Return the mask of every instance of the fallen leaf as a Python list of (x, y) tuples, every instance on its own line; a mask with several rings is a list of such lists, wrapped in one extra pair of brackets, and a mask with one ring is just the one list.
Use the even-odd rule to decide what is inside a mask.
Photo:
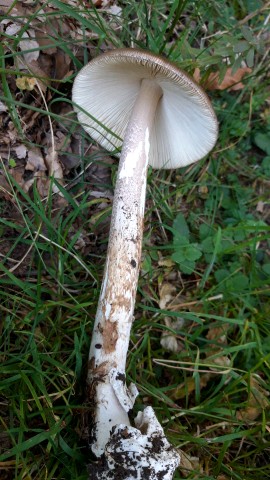
[(56, 81), (58, 80), (62, 80), (70, 71), (70, 67), (71, 59), (69, 55), (68, 57), (68, 54), (61, 50), (58, 50), (54, 58), (55, 77)]
[(261, 415), (262, 411), (270, 407), (269, 396), (269, 392), (262, 386), (260, 377), (255, 374), (251, 374), (250, 383), (249, 396), (245, 407), (237, 412), (237, 418), (246, 422), (250, 422), (255, 421), (257, 417)]
[[(174, 353), (179, 353), (183, 348), (183, 346), (181, 342), (177, 337), (176, 335), (171, 333), (168, 331), (164, 331), (161, 336), (160, 344), (166, 351), (170, 351)], [(184, 325), (185, 321), (182, 317), (178, 317), (175, 319), (169, 318), (171, 317), (165, 316), (164, 321), (167, 327), (173, 330), (177, 331), (182, 329)]]
[(35, 83), (38, 83), (39, 86), (43, 92), (44, 93), (45, 93), (50, 83), (50, 79), (49, 78), (39, 64), (39, 60), (37, 61), (32, 60), (32, 61), (26, 64), (27, 69), (32, 76), (35, 77)]
[(6, 7), (10, 8), (12, 5), (13, 3), (14, 5), (14, 0), (1, 0), (0, 2), (0, 6), (2, 7)]
[(110, 6), (107, 10), (108, 13), (115, 16), (121, 16), (122, 12), (122, 8), (116, 5), (111, 5), (113, 6)]
[(50, 147), (48, 150), (48, 154), (46, 156), (46, 163), (48, 166), (49, 171), (49, 175), (53, 177), (59, 181), (59, 180), (63, 179), (63, 170), (60, 161), (58, 160), (58, 156), (57, 152), (52, 148), (54, 147)]
[[(49, 55), (53, 55), (57, 52), (57, 48), (53, 45), (51, 44), (53, 43), (52, 38), (54, 34), (52, 26), (44, 24), (40, 30), (36, 32), (36, 39), (39, 44), (41, 50), (44, 54)], [(42, 22), (42, 17), (40, 19)], [(44, 17), (46, 18), (44, 14)]]
[[(20, 31), (21, 27), (21, 26), (15, 23), (11, 23), (6, 27), (5, 31), (6, 35), (12, 36), (16, 36), (16, 34)], [(5, 24), (9, 23), (9, 20), (6, 19), (1, 22), (1, 25), (5, 25)]]
[(25, 145), (21, 144), (17, 146), (14, 149), (14, 150), (16, 154), (17, 158), (21, 159), (25, 158), (27, 153), (27, 149), (26, 149)]
[(172, 284), (168, 283), (163, 283), (159, 288), (159, 305), (160, 309), (165, 309), (166, 307), (171, 301), (175, 297), (176, 289)]
[(216, 365), (223, 367), (229, 367), (231, 363), (230, 358), (224, 354), (224, 350), (223, 346), (227, 346), (227, 331), (229, 327), (229, 324), (224, 324), (224, 325), (216, 327), (215, 326), (210, 328), (206, 336), (207, 340), (213, 340), (213, 343), (210, 343), (206, 355), (210, 362)]
[(50, 182), (48, 178), (46, 177), (38, 177), (37, 180), (37, 189), (42, 199), (48, 196), (50, 187)]
[(45, 172), (47, 169), (41, 152), (40, 149), (36, 148), (28, 151), (28, 159), (27, 163), (25, 167), (25, 170), (29, 170), (34, 172), (41, 171)]
[(97, 7), (101, 7), (103, 8), (107, 7), (110, 3), (111, 0), (93, 0), (93, 4)]
[(189, 477), (191, 473), (194, 473), (194, 471), (200, 472), (201, 471), (200, 466), (200, 461), (198, 457), (191, 456), (187, 453), (180, 449), (178, 449), (181, 459), (179, 470), (184, 478), (185, 478)]
[(10, 168), (8, 172), (15, 182), (17, 184), (23, 188), (25, 182), (23, 177), (24, 175), (24, 168), (22, 167)]
[[(189, 377), (182, 383), (172, 391), (172, 398), (176, 400), (178, 400), (184, 398), (188, 395), (189, 396), (195, 389), (195, 378), (193, 377)], [(200, 375), (200, 387), (201, 389), (205, 387), (207, 385), (209, 381), (216, 374), (210, 373), (205, 373)]]
[(7, 110), (7, 108), (5, 104), (1, 101), (0, 102), (0, 113), (6, 112)]
[(0, 198), (3, 198), (8, 201), (12, 201), (13, 197), (12, 194), (12, 190), (10, 185), (5, 176), (0, 172)]
[(227, 333), (229, 326), (229, 324), (224, 324), (224, 325), (216, 327), (216, 326), (209, 328), (206, 338), (209, 340), (215, 340), (215, 344), (217, 343), (223, 345), (227, 345)]
[(169, 268), (173, 267), (175, 265), (175, 261), (174, 263), (170, 258), (162, 258), (158, 261), (158, 265), (161, 266)]
[(256, 211), (260, 213), (263, 213), (264, 210), (265, 202), (264, 202), (260, 200), (259, 200), (256, 207)]
[[(227, 70), (225, 75), (222, 81), (220, 82), (220, 72), (211, 72), (209, 76), (206, 81), (202, 83), (203, 87), (207, 90), (224, 90), (226, 89), (235, 91), (236, 90), (240, 90), (244, 88), (244, 84), (241, 81), (246, 74), (251, 73), (251, 68), (247, 67), (243, 67), (238, 69), (233, 75), (232, 73), (232, 69), (230, 66)], [(196, 68), (193, 76), (195, 80), (199, 83), (201, 83), (201, 76), (199, 68)]]
[(34, 30), (30, 29), (27, 31), (23, 32), (22, 36), (22, 40), (19, 42), (19, 46), (23, 54), (24, 59), (28, 64), (32, 61), (36, 61), (38, 58), (40, 53), (39, 46), (38, 42), (35, 39), (35, 34)]

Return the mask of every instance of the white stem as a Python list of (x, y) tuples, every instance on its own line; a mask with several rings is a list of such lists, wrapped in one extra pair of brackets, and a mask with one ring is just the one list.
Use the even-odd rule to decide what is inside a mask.
[(107, 256), (104, 275), (94, 327), (89, 356), (89, 372), (88, 379), (89, 391), (94, 403), (94, 410), (93, 441), (92, 449), (96, 456), (101, 456), (110, 437), (110, 432), (113, 426), (121, 424), (130, 425), (127, 411), (132, 407), (138, 391), (134, 385), (128, 390), (125, 383), (125, 375), (126, 359), (132, 323), (140, 264), (141, 254), (149, 146), (149, 136), (155, 115), (157, 105), (162, 95), (162, 89), (152, 80), (143, 80), (125, 135), (119, 166), (115, 190)]

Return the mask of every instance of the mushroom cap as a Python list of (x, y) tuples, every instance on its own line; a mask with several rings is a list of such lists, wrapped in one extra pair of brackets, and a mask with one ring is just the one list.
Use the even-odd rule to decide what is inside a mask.
[(149, 164), (154, 168), (179, 168), (190, 164), (202, 158), (212, 149), (216, 142), (218, 130), (218, 123), (213, 109), (207, 96), (200, 86), (183, 71), (162, 57), (142, 50), (132, 49), (116, 49), (103, 54), (90, 61), (79, 73), (75, 80), (73, 88), (73, 98), (79, 121), (94, 140), (107, 150), (119, 153), (132, 110), (139, 92), (142, 79), (153, 79), (162, 87), (163, 94), (158, 104), (153, 124), (150, 133)]

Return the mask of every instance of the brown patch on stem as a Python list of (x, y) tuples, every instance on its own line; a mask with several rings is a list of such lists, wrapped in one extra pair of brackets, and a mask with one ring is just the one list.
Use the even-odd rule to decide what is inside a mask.
[(101, 379), (107, 375), (110, 368), (112, 368), (116, 367), (116, 365), (107, 361), (102, 362), (101, 364), (96, 366), (95, 363), (95, 358), (93, 357), (89, 360), (88, 365), (88, 370), (91, 375), (91, 377), (93, 377), (97, 378), (97, 377), (101, 378)]
[(112, 322), (108, 320), (108, 321), (105, 322), (105, 325), (103, 331), (103, 345), (104, 351), (107, 355), (108, 354), (112, 353), (115, 349), (116, 343), (118, 339), (118, 335), (117, 322)]

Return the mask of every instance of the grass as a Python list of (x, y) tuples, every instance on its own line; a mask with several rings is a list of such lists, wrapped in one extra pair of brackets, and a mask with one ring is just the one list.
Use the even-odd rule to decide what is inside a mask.
[[(13, 4), (3, 18), (20, 26), (17, 34), (2, 31), (0, 100), (7, 106), (8, 113), (3, 112), (1, 157), (0, 240), (1, 382), (0, 470), (2, 479), (86, 479), (89, 452), (86, 440), (88, 407), (84, 402), (88, 351), (106, 252), (111, 201), (107, 193), (114, 181), (117, 166), (104, 153), (92, 147), (86, 134), (79, 129), (71, 106), (71, 90), (73, 79), (82, 66), (103, 49), (127, 46), (147, 48), (167, 56), (192, 74), (198, 67), (205, 82), (211, 72), (219, 71), (221, 78), (226, 76), (228, 58), (235, 72), (244, 60), (252, 68), (240, 90), (214, 90), (209, 92), (220, 123), (219, 142), (209, 157), (191, 167), (173, 172), (149, 170), (143, 258), (128, 364), (128, 378), (136, 382), (140, 392), (134, 413), (148, 404), (153, 405), (170, 441), (182, 451), (183, 462), (175, 477), (205, 480), (269, 478), (270, 473), (269, 400), (270, 323), (269, 194), (270, 169), (269, 136), (269, 98), (267, 54), (269, 50), (267, 4), (260, 1), (169, 1), (117, 2), (122, 9), (120, 18), (84, 2), (71, 3), (54, 0), (36, 4), (30, 15)], [(32, 172), (25, 171), (26, 160), (16, 156), (15, 147), (24, 143), (28, 151), (38, 149), (44, 159), (52, 143), (50, 119), (65, 172), (65, 184), (37, 176), (30, 189), (25, 188)], [(20, 42), (31, 26), (42, 36), (46, 25), (42, 70), (19, 69), (18, 60), (23, 58)], [(33, 91), (18, 90), (15, 81), (22, 77), (38, 78), (44, 82), (43, 99), (37, 86)], [(178, 352), (167, 351), (159, 344), (163, 333), (173, 335)], [(62, 144), (56, 134), (60, 131), (65, 135)], [(90, 195), (93, 190), (101, 190), (102, 196)], [(56, 185), (64, 197), (55, 194)], [(101, 164), (105, 170), (92, 170)], [(181, 328), (172, 322), (182, 320)], [(166, 291), (172, 297), (165, 302)], [(41, 48), (34, 46), (28, 53)]]

